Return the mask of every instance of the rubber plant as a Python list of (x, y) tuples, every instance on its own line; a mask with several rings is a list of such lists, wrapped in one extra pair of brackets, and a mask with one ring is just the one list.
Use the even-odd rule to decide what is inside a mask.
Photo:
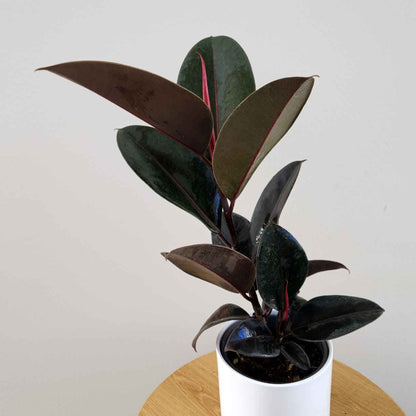
[[(242, 296), (252, 305), (253, 312), (249, 313), (233, 303), (220, 306), (205, 322), (192, 343), (194, 349), (201, 332), (224, 321), (239, 320), (240, 324), (228, 339), (225, 350), (235, 352), (244, 357), (275, 357), (281, 354), (296, 367), (308, 370), (311, 361), (300, 344), (337, 338), (364, 326), (380, 316), (384, 310), (371, 300), (348, 296), (319, 296), (307, 301), (297, 295), (307, 278), (317, 273), (346, 267), (338, 262), (323, 260), (309, 260), (300, 244), (280, 223), (280, 216), (301, 168), (302, 161), (292, 162), (275, 174), (260, 196), (250, 221), (234, 211), (236, 201), (260, 163), (289, 130), (306, 103), (314, 85), (314, 77), (292, 77), (275, 80), (256, 90), (249, 59), (237, 42), (225, 35), (201, 40), (188, 53), (181, 67), (177, 83), (140, 69), (109, 62), (85, 61), (72, 62), (41, 68), (70, 80), (96, 93), (133, 114), (152, 126), (129, 126), (117, 131), (118, 146), (127, 163), (138, 176), (158, 194), (202, 221), (212, 233), (212, 242), (182, 247), (163, 254), (164, 258), (188, 274)], [(275, 324), (271, 326), (269, 317), (275, 315)]]

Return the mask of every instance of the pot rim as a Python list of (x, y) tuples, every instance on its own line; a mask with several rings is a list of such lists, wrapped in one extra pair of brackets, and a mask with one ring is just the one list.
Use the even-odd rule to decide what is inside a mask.
[(328, 354), (326, 362), (322, 365), (320, 369), (310, 376), (304, 379), (295, 382), (285, 383), (275, 383), (263, 382), (249, 377), (233, 368), (225, 359), (221, 351), (221, 340), (228, 328), (236, 322), (239, 322), (234, 320), (229, 323), (230, 324), (224, 326), (219, 333), (216, 340), (216, 347), (217, 359), (219, 359), (229, 368), (237, 375), (245, 378), (250, 382), (258, 385), (285, 389), (283, 388), (288, 388), (303, 385), (301, 384), (312, 383), (316, 379), (320, 377), (322, 373), (326, 372), (328, 368), (332, 365), (333, 359), (333, 346), (332, 341), (322, 341), (327, 344), (328, 348)]

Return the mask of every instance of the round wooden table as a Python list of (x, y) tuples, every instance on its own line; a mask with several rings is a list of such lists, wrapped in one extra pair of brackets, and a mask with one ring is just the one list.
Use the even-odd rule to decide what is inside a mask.
[[(157, 387), (145, 403), (138, 416), (220, 416), (220, 410), (215, 351), (196, 359), (180, 368)], [(371, 381), (358, 372), (338, 361), (334, 361), (331, 403), (331, 416), (405, 416), (404, 412), (400, 408), (387, 394)]]

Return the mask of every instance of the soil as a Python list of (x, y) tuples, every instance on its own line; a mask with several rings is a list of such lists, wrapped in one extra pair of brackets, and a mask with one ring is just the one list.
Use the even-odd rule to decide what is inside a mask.
[(307, 370), (302, 370), (296, 367), (281, 354), (277, 357), (273, 358), (256, 358), (244, 357), (234, 352), (222, 352), (228, 363), (239, 372), (253, 379), (264, 382), (273, 383), (289, 383), (299, 381), (311, 376), (322, 366), (324, 358), (327, 354), (326, 345), (322, 343), (305, 342), (296, 340), (297, 343), (302, 346), (309, 357), (311, 364), (311, 369)]

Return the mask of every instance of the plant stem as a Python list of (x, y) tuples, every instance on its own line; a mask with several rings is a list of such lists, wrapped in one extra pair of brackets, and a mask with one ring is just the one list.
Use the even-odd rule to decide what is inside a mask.
[[(231, 248), (235, 249), (237, 246), (237, 241), (235, 229), (232, 217), (232, 214), (235, 202), (235, 199), (231, 201), (230, 206), (227, 199), (220, 189), (218, 187), (218, 191), (220, 196), (221, 203), (224, 213), (225, 218), (230, 232), (231, 242)], [(212, 170), (212, 162), (206, 157), (202, 154), (203, 155), (199, 155), (203, 162)], [(230, 246), (225, 240), (221, 233), (218, 233), (219, 238), (228, 246)], [(211, 141), (215, 146), (215, 135), (213, 131), (210, 143), (211, 145)], [(211, 153), (211, 147), (210, 150)], [(211, 155), (212, 158), (212, 152)]]
[(225, 196), (219, 188), (218, 190), (220, 197), (222, 207), (224, 211), (224, 213), (228, 211), (229, 210), (229, 206), (227, 198)]
[(265, 305), (263, 310), (262, 311), (262, 316), (266, 318), (269, 316), (270, 316), (271, 312), (272, 312), (272, 308), (268, 307), (270, 306)]
[(208, 158), (203, 155), (199, 155), (203, 162), (211, 169), (212, 169), (212, 163)]
[(236, 235), (233, 218), (232, 215), (234, 207), (235, 200), (232, 200), (230, 205), (228, 209), (224, 213), (230, 233), (232, 247), (236, 249), (237, 249), (238, 241)]
[(245, 299), (252, 303), (252, 299), (248, 294), (241, 292), (240, 293), (244, 298)]
[[(231, 200), (230, 205), (227, 199), (219, 187), (218, 190), (220, 197), (221, 203), (224, 213), (225, 218), (229, 229), (231, 240), (231, 248), (236, 250), (238, 243), (233, 218), (232, 216), (235, 203), (235, 199)], [(259, 302), (255, 288), (253, 286), (250, 291), (248, 295), (244, 293), (241, 293), (244, 298), (252, 303), (255, 315), (258, 317), (261, 317), (263, 313), (261, 306)], [(217, 234), (221, 241), (229, 247), (230, 245), (221, 233)], [(212, 163), (203, 155), (201, 155), (202, 160), (212, 169)], [(215, 137), (214, 133), (212, 138), (215, 145)]]
[(280, 344), (282, 340), (281, 332), (282, 318), (283, 310), (280, 308), (278, 311), (277, 319), (277, 323), (276, 328), (277, 338)]
[(259, 303), (257, 295), (254, 289), (251, 289), (249, 293), (249, 294), (244, 293), (240, 292), (241, 295), (252, 304), (254, 312), (256, 317), (261, 317), (263, 316), (263, 312), (261, 307)]
[(217, 237), (221, 240), (226, 247), (231, 248), (231, 245), (230, 244), (225, 238), (222, 234), (221, 232), (217, 233), (216, 232)]
[(230, 206), (227, 199), (220, 189), (218, 189), (218, 190), (220, 197), (221, 203), (224, 213), (225, 218), (230, 232), (231, 242), (231, 247), (236, 250), (237, 245), (237, 241), (235, 229), (232, 217), (232, 213), (234, 206), (235, 200), (231, 202)]
[[(223, 208), (225, 216), (227, 217), (225, 213), (229, 210), (228, 202), (224, 195), (222, 193), (220, 189), (218, 189), (218, 190), (220, 196), (221, 204)], [(231, 244), (227, 241), (219, 229), (219, 232), (216, 234), (220, 240), (224, 243), (224, 245), (230, 248), (234, 248), (233, 244)], [(212, 170), (212, 162), (204, 155), (199, 155), (202, 161)], [(211, 139), (215, 141), (215, 136), (213, 135)], [(230, 235), (232, 236), (231, 232), (230, 230)], [(227, 219), (227, 223), (228, 225), (228, 221)]]
[(262, 316), (263, 311), (259, 302), (256, 291), (253, 286), (249, 292), (252, 305), (253, 305), (254, 313), (255, 311), (256, 316)]

